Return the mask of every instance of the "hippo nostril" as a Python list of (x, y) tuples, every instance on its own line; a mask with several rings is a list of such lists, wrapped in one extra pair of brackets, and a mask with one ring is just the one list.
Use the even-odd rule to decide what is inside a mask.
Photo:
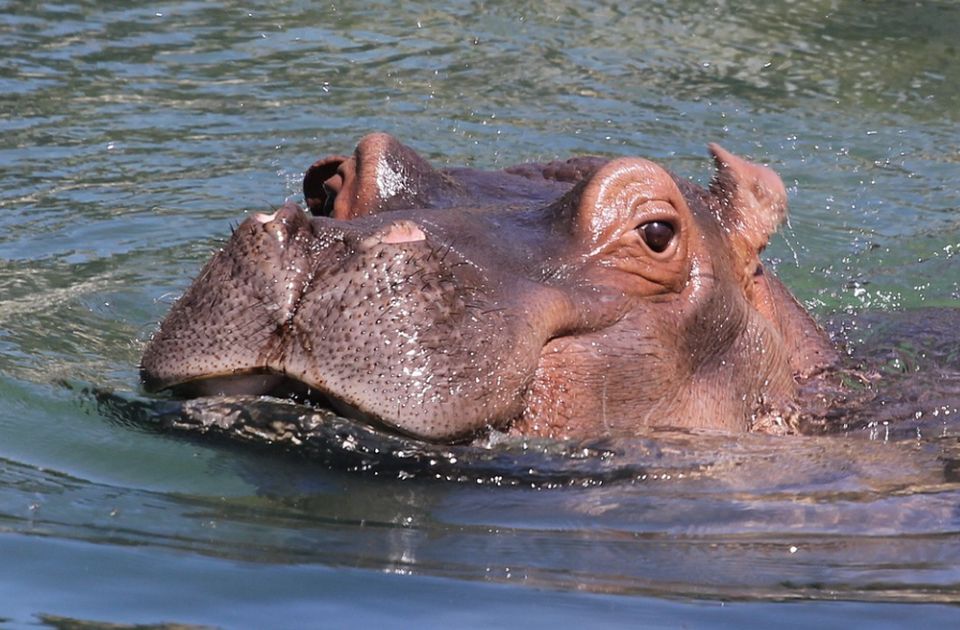
[(392, 223), (371, 236), (366, 238), (361, 242), (363, 246), (370, 247), (381, 244), (396, 244), (420, 242), (425, 240), (426, 236), (422, 229), (414, 222), (407, 220), (400, 220)]
[(255, 213), (252, 218), (255, 223), (260, 225), (262, 230), (271, 235), (279, 242), (284, 242), (309, 223), (303, 210), (296, 203), (288, 202), (273, 213)]
[(416, 242), (425, 240), (426, 236), (419, 226), (410, 221), (399, 221), (390, 225), (387, 231), (382, 237), (382, 242), (387, 243), (397, 243)]

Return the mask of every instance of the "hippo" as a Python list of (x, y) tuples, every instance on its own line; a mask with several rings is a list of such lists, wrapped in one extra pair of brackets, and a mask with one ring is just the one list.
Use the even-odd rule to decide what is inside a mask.
[(148, 344), (141, 360), (141, 380), (148, 391), (168, 390), (181, 397), (239, 394), (289, 396), (328, 408), (349, 419), (428, 442), (456, 443), (496, 430), (515, 435), (559, 439), (630, 435), (645, 427), (672, 427), (739, 432), (768, 430), (799, 404), (805, 382), (836, 365), (838, 354), (821, 328), (759, 258), (787, 211), (787, 194), (776, 172), (709, 144), (717, 172), (705, 189), (644, 158), (577, 157), (562, 161), (521, 164), (497, 171), (436, 167), (392, 136), (376, 132), (361, 139), (352, 155), (332, 155), (312, 164), (302, 180), (306, 209), (290, 201), (271, 213), (255, 213), (241, 223), (174, 306)]

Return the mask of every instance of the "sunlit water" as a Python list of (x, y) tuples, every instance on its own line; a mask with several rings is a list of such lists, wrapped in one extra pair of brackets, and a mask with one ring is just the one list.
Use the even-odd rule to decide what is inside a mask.
[[(500, 166), (579, 153), (648, 156), (699, 182), (709, 178), (708, 140), (773, 165), (791, 189), (792, 220), (767, 254), (801, 301), (820, 315), (960, 306), (960, 63), (960, 6), (949, 2), (782, 2), (659, 2), (628, 10), (619, 3), (482, 3), (350, 5), (300, 2), (85, 4), (0, 2), (0, 552), (0, 617), (13, 627), (63, 624), (61, 617), (128, 623), (178, 622), (229, 627), (308, 624), (565, 625), (814, 625), (846, 619), (880, 627), (926, 616), (945, 627), (956, 620), (960, 591), (960, 496), (957, 431), (944, 404), (894, 431), (866, 423), (845, 438), (700, 437), (664, 431), (616, 444), (506, 444), (489, 451), (407, 452), (360, 458), (289, 453), (156, 429), (166, 410), (139, 392), (136, 366), (143, 343), (199, 266), (245, 214), (298, 198), (302, 169), (322, 154), (348, 151), (369, 130), (393, 132), (439, 165)], [(957, 347), (900, 336), (877, 353), (890, 373), (919, 369), (930, 388), (958, 376)], [(852, 331), (854, 348), (867, 333)]]

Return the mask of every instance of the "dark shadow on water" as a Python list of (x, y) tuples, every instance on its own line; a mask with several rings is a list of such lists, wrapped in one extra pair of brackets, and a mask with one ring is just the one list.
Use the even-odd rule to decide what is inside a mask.
[[(150, 399), (134, 394), (117, 394), (92, 387), (82, 388), (81, 397), (94, 404), (99, 413), (124, 426), (158, 429), (210, 441), (245, 443), (316, 462), (337, 470), (400, 478), (423, 478), (484, 484), (539, 487), (588, 486), (684, 476), (698, 476), (721, 465), (745, 466), (757, 451), (793, 457), (806, 452), (843, 459), (852, 447), (867, 452), (881, 444), (905, 442), (901, 447), (920, 451), (943, 450), (941, 474), (956, 475), (952, 457), (945, 454), (960, 437), (960, 317), (955, 309), (930, 309), (895, 313), (871, 313), (833, 318), (828, 324), (836, 341), (847, 349), (846, 368), (828, 373), (805, 388), (812, 409), (796, 424), (800, 434), (833, 438), (820, 440), (665, 429), (646, 429), (629, 438), (600, 438), (577, 441), (523, 439), (492, 431), (487, 437), (470, 444), (437, 446), (338, 416), (329, 411), (274, 398), (247, 396), (203, 397), (190, 400)], [(873, 445), (850, 446), (851, 439)]]
[(489, 438), (487, 445), (436, 445), (383, 431), (325, 411), (280, 399), (248, 396), (201, 398), (185, 401), (152, 401), (100, 391), (92, 391), (102, 414), (124, 425), (148, 426), (214, 441), (243, 442), (318, 462), (337, 470), (368, 473), (399, 478), (427, 478), (454, 481), (542, 487), (574, 485), (586, 486), (674, 474), (695, 469), (700, 462), (666, 461), (656, 439), (631, 440), (629, 447), (631, 458), (624, 457), (623, 446), (608, 440), (573, 442)]
[(44, 627), (56, 630), (211, 630), (214, 626), (203, 626), (190, 624), (172, 623), (129, 624), (121, 623), (111, 623), (100, 621), (86, 620), (49, 614), (40, 614), (36, 616), (40, 624)]

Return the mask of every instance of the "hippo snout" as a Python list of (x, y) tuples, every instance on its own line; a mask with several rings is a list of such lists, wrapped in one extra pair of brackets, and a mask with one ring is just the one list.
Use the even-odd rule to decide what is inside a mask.
[[(415, 219), (373, 216), (346, 222), (326, 217), (311, 217), (291, 203), (272, 213), (255, 214), (244, 222), (179, 301), (152, 340), (142, 360), (143, 380), (149, 389), (172, 388), (180, 392), (234, 393), (246, 387), (259, 394), (299, 392), (345, 415), (422, 436), (447, 438), (479, 429), (495, 417), (517, 417), (519, 395), (533, 371), (544, 336), (509, 323), (513, 285), (456, 246), (455, 227), (433, 216), (430, 228)], [(504, 360), (512, 364), (511, 375), (505, 376), (499, 368)]]

